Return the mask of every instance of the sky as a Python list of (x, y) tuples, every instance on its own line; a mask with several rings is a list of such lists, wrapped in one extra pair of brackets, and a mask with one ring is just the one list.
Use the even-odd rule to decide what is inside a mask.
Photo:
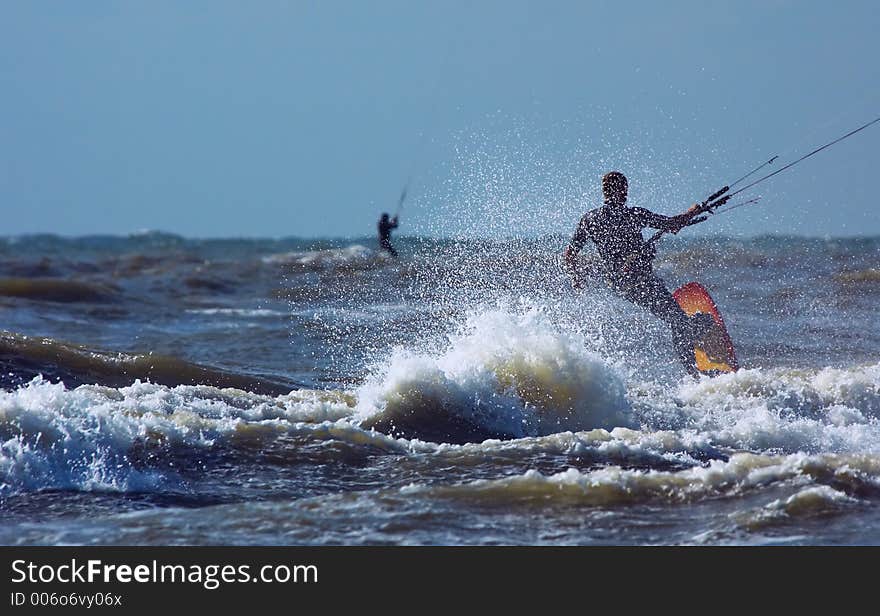
[[(353, 237), (373, 234), (380, 211), (395, 212), (404, 186), (400, 234), (509, 237), (571, 232), (580, 214), (601, 203), (599, 177), (614, 168), (630, 177), (630, 203), (673, 215), (777, 154), (781, 157), (754, 179), (880, 115), (880, 13), (872, 2), (764, 2), (439, 1), (103, 1), (54, 2), (0, 0), (0, 235), (48, 233), (70, 236), (161, 231), (195, 237)], [(746, 236), (773, 233), (825, 236), (880, 235), (875, 179), (880, 166), (880, 122), (745, 193), (763, 200), (686, 231)]]

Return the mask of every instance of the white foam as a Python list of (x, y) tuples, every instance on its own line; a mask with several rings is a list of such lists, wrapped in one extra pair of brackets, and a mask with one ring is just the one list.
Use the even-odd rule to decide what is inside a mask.
[(229, 316), (254, 317), (268, 317), (287, 316), (287, 313), (269, 309), (254, 309), (232, 308), (207, 308), (205, 309), (189, 309), (185, 311), (191, 314), (202, 314), (212, 316), (216, 315)]
[(299, 391), (275, 398), (235, 390), (201, 386), (180, 386), (172, 388), (138, 381), (129, 387), (118, 389), (85, 385), (69, 390), (62, 384), (49, 383), (38, 377), (27, 385), (11, 392), (0, 392), (0, 491), (14, 489), (63, 488), (124, 491), (157, 489), (176, 479), (172, 472), (146, 469), (132, 462), (139, 450), (178, 449), (183, 453), (218, 446), (235, 446), (237, 442), (276, 437), (280, 433), (309, 433), (323, 430), (335, 438), (352, 441), (374, 438), (384, 447), (406, 448), (408, 444), (386, 443), (384, 435), (370, 436), (343, 419), (352, 416), (353, 400), (344, 394), (315, 391)]
[(738, 512), (732, 516), (737, 525), (751, 532), (759, 530), (765, 527), (789, 522), (796, 518), (823, 516), (836, 513), (842, 508), (855, 505), (859, 503), (857, 499), (827, 485), (810, 485), (785, 498), (775, 499), (759, 508), (742, 512)]
[[(714, 460), (705, 466), (695, 466), (678, 471), (633, 470), (615, 466), (607, 466), (596, 471), (583, 472), (570, 468), (563, 472), (547, 475), (534, 470), (501, 479), (481, 480), (462, 484), (434, 486), (410, 485), (401, 489), (404, 493), (457, 498), (487, 498), (496, 502), (500, 499), (521, 500), (543, 500), (550, 497), (575, 500), (582, 504), (598, 506), (645, 502), (684, 503), (717, 496), (733, 496), (795, 480), (818, 487), (821, 481), (832, 475), (838, 483), (848, 484), (855, 490), (868, 485), (875, 489), (880, 482), (880, 458), (875, 457), (792, 454), (787, 456), (774, 456), (740, 453), (732, 456), (728, 461)], [(820, 487), (818, 492), (804, 492), (801, 504), (818, 494), (824, 498), (828, 492)], [(778, 507), (789, 508), (798, 507), (796, 499)]]
[(794, 516), (822, 513), (835, 508), (843, 504), (852, 504), (859, 501), (842, 492), (825, 485), (807, 487), (784, 499), (779, 499), (769, 502), (764, 508), (765, 512), (771, 514), (781, 514), (789, 517)]
[(386, 254), (366, 247), (359, 244), (344, 247), (311, 251), (295, 251), (270, 255), (263, 257), (262, 262), (269, 264), (291, 264), (317, 268), (370, 263), (387, 258)]
[(378, 322), (395, 319), (405, 315), (417, 312), (413, 307), (405, 304), (377, 304), (364, 307), (354, 307), (348, 306), (342, 307), (310, 308), (292, 311), (290, 316), (302, 316), (350, 324), (374, 325)]
[(601, 428), (578, 432), (561, 432), (548, 435), (506, 440), (489, 439), (482, 442), (461, 445), (439, 444), (434, 446), (433, 454), (459, 461), (469, 459), (484, 460), (488, 457), (510, 458), (515, 459), (535, 455), (577, 456), (582, 459), (591, 459), (596, 462), (614, 463), (623, 460), (644, 464), (670, 463), (679, 464), (696, 464), (695, 455), (702, 454), (710, 445), (699, 435), (666, 431), (651, 432), (618, 427), (610, 431)]
[(796, 370), (792, 369), (746, 370), (696, 382), (683, 382), (675, 394), (675, 400), (664, 403), (656, 399), (651, 401), (681, 425), (699, 430), (720, 445), (741, 449), (822, 452), (880, 453), (880, 364), (847, 369)]

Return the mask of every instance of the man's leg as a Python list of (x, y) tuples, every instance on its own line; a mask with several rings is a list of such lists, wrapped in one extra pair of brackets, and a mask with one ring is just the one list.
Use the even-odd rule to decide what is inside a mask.
[(393, 247), (388, 239), (380, 239), (380, 250), (383, 250), (389, 253), (391, 256), (396, 257), (398, 256), (396, 251)]
[(699, 371), (696, 366), (693, 345), (694, 341), (702, 332), (704, 325), (690, 318), (677, 303), (663, 281), (654, 274), (650, 273), (632, 280), (627, 286), (625, 293), (626, 298), (647, 309), (670, 326), (674, 346), (679, 359), (686, 371), (693, 376), (699, 376)]

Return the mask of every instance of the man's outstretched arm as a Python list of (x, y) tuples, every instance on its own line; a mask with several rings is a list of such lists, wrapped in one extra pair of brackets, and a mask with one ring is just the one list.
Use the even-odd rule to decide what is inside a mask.
[(674, 216), (667, 216), (655, 213), (643, 208), (634, 208), (638, 213), (643, 225), (649, 227), (660, 230), (676, 233), (684, 227), (693, 224), (704, 221), (706, 217), (695, 217), (695, 210), (699, 204), (694, 204), (689, 210), (681, 214)]

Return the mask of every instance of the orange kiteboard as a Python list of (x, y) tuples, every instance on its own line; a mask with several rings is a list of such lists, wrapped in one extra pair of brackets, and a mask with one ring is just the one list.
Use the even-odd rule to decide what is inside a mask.
[(712, 316), (714, 323), (694, 344), (694, 353), (697, 367), (700, 372), (707, 374), (714, 374), (738, 371), (739, 367), (732, 342), (720, 313), (711, 297), (704, 287), (696, 282), (690, 282), (674, 291), (673, 297), (685, 312), (692, 317), (699, 313), (708, 314)]

